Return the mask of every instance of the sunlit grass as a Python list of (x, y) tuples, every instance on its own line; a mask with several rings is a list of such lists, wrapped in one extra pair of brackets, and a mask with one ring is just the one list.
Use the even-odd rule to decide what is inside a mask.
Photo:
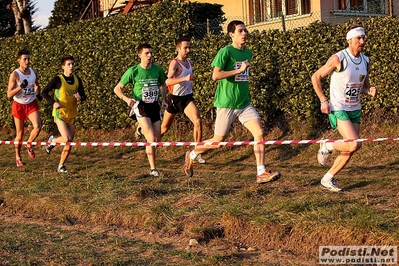
[[(5, 232), (0, 238), (0, 243), (5, 247), (0, 256), (11, 264), (30, 263), (48, 264), (52, 261), (59, 265), (81, 261), (85, 264), (142, 265), (159, 265), (160, 261), (176, 256), (181, 264), (206, 265), (229, 263), (237, 266), (245, 259), (232, 252), (208, 256), (161, 245), (136, 241), (125, 235), (121, 237), (90, 233), (90, 228), (114, 228), (139, 232), (151, 232), (189, 238), (198, 238), (204, 245), (215, 239), (221, 238), (231, 244), (239, 243), (257, 246), (260, 250), (269, 250), (276, 246), (307, 257), (317, 257), (317, 246), (346, 243), (355, 245), (370, 244), (392, 244), (398, 242), (399, 210), (398, 155), (395, 142), (366, 143), (342, 172), (337, 176), (339, 184), (346, 191), (342, 193), (332, 193), (321, 188), (318, 181), (329, 168), (316, 165), (316, 156), (318, 145), (270, 145), (266, 147), (267, 167), (282, 173), (281, 179), (271, 184), (259, 185), (255, 183), (256, 169), (252, 146), (236, 147), (222, 147), (204, 154), (207, 164), (195, 166), (193, 178), (187, 178), (183, 172), (184, 154), (188, 147), (157, 147), (157, 167), (162, 175), (158, 178), (150, 178), (148, 162), (143, 147), (74, 147), (67, 163), (68, 175), (56, 172), (60, 154), (62, 148), (58, 147), (48, 156), (41, 147), (36, 147), (37, 159), (31, 160), (24, 154), (25, 168), (15, 168), (13, 146), (1, 146), (0, 165), (0, 210), (3, 216), (21, 216), (40, 221), (52, 221), (45, 225), (51, 236), (39, 232), (44, 230), (40, 225), (28, 225), (24, 219), (13, 227), (9, 222), (0, 222)], [(112, 132), (100, 132), (84, 130), (77, 132), (76, 141), (135, 141), (131, 129)], [(176, 132), (174, 127), (165, 139), (192, 137), (189, 132)], [(79, 226), (83, 232), (68, 230), (59, 234), (57, 226)], [(283, 135), (285, 139), (297, 139), (307, 135), (302, 132)], [(277, 129), (269, 131), (268, 139), (276, 139), (282, 133)], [(46, 251), (39, 250), (33, 242), (46, 241)], [(327, 131), (323, 137), (337, 138), (337, 132)], [(372, 133), (376, 136), (387, 135), (374, 127)], [(238, 138), (240, 133), (236, 130), (230, 138)], [(43, 132), (39, 138), (45, 140), (48, 136)], [(19, 254), (25, 254), (25, 261), (18, 258)], [(35, 236), (28, 235), (30, 231), (38, 231)], [(59, 256), (48, 256), (52, 252), (58, 252)], [(327, 163), (332, 163), (335, 152)], [(347, 232), (344, 237), (339, 231)], [(368, 136), (366, 129), (362, 134)]]

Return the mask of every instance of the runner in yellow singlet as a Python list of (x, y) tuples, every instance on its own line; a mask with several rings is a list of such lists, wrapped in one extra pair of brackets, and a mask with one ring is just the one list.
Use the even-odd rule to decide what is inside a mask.
[[(61, 62), (63, 72), (64, 73), (53, 78), (42, 92), (43, 97), (51, 104), (53, 105), (53, 109), (52, 114), (61, 136), (57, 137), (51, 136), (48, 140), (50, 144), (45, 147), (46, 154), (50, 154), (55, 145), (51, 143), (72, 142), (74, 138), (75, 130), (75, 126), (74, 122), (77, 115), (77, 104), (78, 100), (83, 101), (87, 99), (84, 91), (82, 82), (80, 78), (74, 74), (74, 60), (73, 56), (67, 55), (62, 57)], [(58, 172), (67, 172), (65, 165), (65, 163), (71, 151), (71, 145), (65, 145), (61, 154), (59, 165), (57, 169)], [(52, 98), (48, 93), (54, 89), (54, 94)]]

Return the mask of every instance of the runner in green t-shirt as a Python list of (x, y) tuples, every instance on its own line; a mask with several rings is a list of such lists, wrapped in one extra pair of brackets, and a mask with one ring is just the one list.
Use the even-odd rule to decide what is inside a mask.
[[(140, 64), (130, 67), (123, 75), (120, 81), (114, 89), (115, 94), (121, 99), (125, 101), (134, 113), (145, 137), (148, 142), (156, 142), (160, 141), (161, 135), (160, 110), (159, 101), (158, 103), (160, 87), (162, 88), (162, 108), (167, 108), (165, 97), (167, 88), (165, 82), (167, 78), (165, 73), (161, 67), (152, 63), (152, 47), (148, 44), (141, 44), (138, 48), (138, 55), (141, 61)], [(150, 166), (150, 175), (153, 176), (158, 177), (160, 172), (156, 169), (155, 156), (155, 146), (147, 146), (146, 151)], [(133, 84), (132, 94), (133, 98), (130, 98), (124, 95), (123, 88), (129, 84)]]
[[(224, 141), (228, 134), (233, 121), (237, 119), (251, 132), (254, 137), (254, 141), (264, 141), (264, 132), (261, 126), (261, 121), (259, 115), (250, 102), (249, 81), (249, 67), (252, 56), (252, 52), (245, 47), (248, 32), (245, 25), (242, 21), (234, 20), (229, 23), (227, 27), (227, 31), (232, 40), (232, 44), (225, 47), (220, 50), (212, 62), (213, 72), (213, 80), (218, 81), (218, 84), (215, 96), (214, 105), (217, 109), (217, 114), (215, 124), (214, 137), (204, 142), (219, 142)], [(264, 183), (276, 180), (280, 177), (280, 173), (276, 172), (266, 171), (264, 161), (264, 145), (254, 145), (254, 151), (256, 159), (257, 168), (256, 183)], [(210, 146), (198, 146), (192, 151), (187, 151), (185, 161), (185, 174), (190, 177), (193, 175), (193, 163), (198, 155), (211, 149), (218, 148), (218, 145)]]

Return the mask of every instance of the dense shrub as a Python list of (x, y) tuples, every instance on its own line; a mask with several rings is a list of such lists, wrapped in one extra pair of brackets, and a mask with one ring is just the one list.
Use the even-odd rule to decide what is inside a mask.
[[(31, 51), (32, 66), (39, 72), (39, 82), (42, 88), (57, 74), (61, 72), (60, 57), (64, 54), (72, 54), (76, 60), (77, 73), (83, 80), (88, 98), (87, 102), (79, 106), (78, 125), (85, 128), (123, 128), (134, 122), (128, 118), (128, 107), (114, 95), (113, 89), (126, 69), (130, 66), (139, 62), (135, 48), (142, 42), (149, 42), (154, 48), (154, 62), (167, 70), (168, 64), (175, 54), (174, 40), (183, 35), (190, 35), (190, 30), (193, 25), (190, 19), (189, 4), (166, 1), (130, 14), (78, 22), (48, 30), (41, 30), (33, 34), (1, 39), (0, 46), (0, 76), (3, 92), (0, 97), (0, 125), (12, 128), (13, 122), (10, 113), (10, 100), (5, 97), (9, 75), (16, 66), (16, 55), (19, 49), (25, 48)], [(250, 70), (253, 103), (265, 120), (272, 120), (277, 114), (284, 112), (299, 119), (315, 118), (320, 115), (318, 100), (313, 90), (310, 78), (313, 72), (323, 65), (332, 54), (346, 47), (344, 31), (347, 25), (331, 25), (318, 22), (305, 27), (291, 31), (283, 32), (278, 30), (258, 32), (251, 32), (248, 44), (254, 55)], [(364, 96), (364, 109), (380, 108), (395, 111), (399, 101), (396, 96), (398, 85), (399, 61), (396, 46), (399, 33), (399, 19), (384, 17), (359, 21), (367, 30), (367, 43), (365, 54), (370, 56), (372, 64), (370, 73), (371, 83), (380, 88), (380, 96), (374, 100)], [(219, 49), (229, 43), (230, 39), (225, 34), (204, 36), (200, 39), (193, 40), (191, 58), (194, 62), (195, 78), (194, 83), (195, 97), (202, 115), (207, 116), (213, 113), (213, 96), (217, 84), (211, 80), (212, 73), (211, 62)], [(42, 102), (41, 114), (45, 131), (52, 125), (51, 107)], [(328, 92), (328, 77), (323, 82), (323, 86)]]

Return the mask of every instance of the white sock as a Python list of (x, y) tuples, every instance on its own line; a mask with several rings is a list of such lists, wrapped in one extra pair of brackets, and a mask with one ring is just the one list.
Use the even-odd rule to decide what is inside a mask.
[(195, 152), (195, 150), (192, 150), (190, 154), (190, 158), (193, 160), (195, 160), (197, 156)]
[(264, 173), (265, 171), (265, 166), (263, 165), (259, 166), (257, 166), (257, 174), (260, 175)]
[(333, 143), (331, 142), (326, 142), (325, 144), (326, 148), (330, 151), (334, 150), (333, 145)]
[(327, 181), (328, 181), (328, 182), (332, 180), (333, 176), (334, 177), (331, 173), (327, 172), (323, 177), (322, 180)]

